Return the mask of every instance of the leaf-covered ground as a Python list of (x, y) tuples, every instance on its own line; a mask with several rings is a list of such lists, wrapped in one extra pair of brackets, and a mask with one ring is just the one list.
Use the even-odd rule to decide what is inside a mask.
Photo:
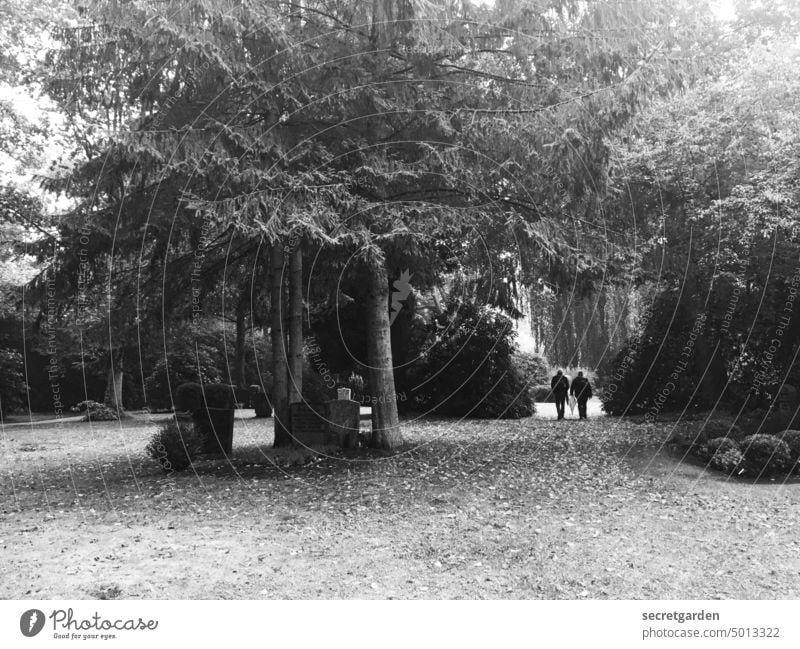
[(303, 466), (284, 466), (292, 457), (272, 456), (270, 420), (237, 419), (233, 460), (199, 462), (194, 471), (167, 477), (142, 451), (155, 424), (134, 418), (121, 423), (6, 426), (0, 439), (0, 596), (7, 598), (791, 598), (800, 597), (800, 484), (736, 482), (681, 460), (662, 446), (671, 428), (596, 417), (583, 422), (535, 418), (513, 422), (407, 421), (408, 450), (398, 456), (323, 457)]

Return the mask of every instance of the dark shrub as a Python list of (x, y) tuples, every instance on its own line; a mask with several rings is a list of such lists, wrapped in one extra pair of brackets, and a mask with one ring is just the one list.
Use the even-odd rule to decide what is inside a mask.
[(195, 382), (205, 385), (212, 384), (220, 378), (220, 374), (214, 360), (215, 350), (209, 346), (200, 344), (196, 347), (183, 341), (180, 345), (158, 360), (152, 372), (145, 380), (145, 389), (148, 405), (153, 410), (170, 410), (173, 406), (172, 399), (175, 395), (177, 387), (188, 382)]
[(797, 471), (800, 467), (800, 430), (792, 429), (779, 432), (776, 436), (784, 442), (788, 446), (790, 453), (790, 457), (794, 470)]
[(116, 410), (102, 403), (91, 400), (87, 400), (79, 403), (76, 407), (81, 411), (85, 411), (84, 421), (115, 421), (119, 419), (118, 415)]
[(146, 448), (146, 454), (160, 464), (165, 471), (182, 471), (190, 467), (192, 459), (200, 449), (200, 441), (197, 436), (194, 426), (190, 423), (170, 418), (151, 438)]
[(738, 425), (719, 420), (711, 419), (704, 424), (700, 432), (700, 441), (705, 441), (722, 437), (726, 437), (738, 441), (742, 440), (747, 435)]
[(800, 429), (800, 416), (796, 415), (794, 410), (759, 409), (752, 412), (747, 416), (742, 423), (742, 427), (746, 432), (746, 434), (777, 434), (783, 431), (793, 429)]
[(742, 463), (744, 458), (737, 442), (727, 437), (717, 437), (706, 442), (698, 448), (697, 453), (698, 457), (703, 460), (706, 464), (719, 471), (729, 474), (733, 473), (740, 469)]
[(533, 391), (533, 397), (536, 402), (554, 402), (555, 400), (551, 388), (550, 384), (542, 384), (534, 386)]
[(709, 466), (723, 473), (730, 474), (741, 472), (741, 467), (744, 461), (744, 457), (741, 451), (738, 447), (731, 447), (724, 451), (719, 450), (712, 456), (708, 463)]
[(694, 447), (698, 449), (708, 441), (719, 438), (726, 438), (737, 441), (741, 440), (746, 435), (737, 425), (721, 420), (712, 419), (704, 423), (693, 418), (688, 418), (673, 424), (672, 431), (667, 443), (674, 444), (689, 448)]
[(537, 386), (545, 384), (549, 384), (549, 366), (546, 360), (538, 354), (526, 352), (516, 352), (512, 354), (512, 364), (518, 370), (525, 381), (531, 386)]
[(200, 409), (203, 404), (203, 390), (201, 384), (191, 382), (180, 384), (175, 392), (177, 410), (192, 412)]
[(660, 413), (680, 411), (713, 405), (725, 383), (702, 390), (698, 389), (698, 382), (705, 369), (697, 354), (690, 357), (677, 378), (673, 377), (687, 341), (697, 327), (702, 336), (708, 335), (702, 320), (698, 316), (695, 306), (690, 302), (680, 300), (681, 292), (673, 289), (660, 291), (653, 301), (651, 316), (636, 326), (637, 335), (626, 343), (615, 358), (603, 390), (604, 411), (613, 415), (645, 413), (652, 409)]
[(532, 395), (525, 379), (513, 365), (512, 358), (516, 351), (515, 334), (511, 320), (487, 307), (455, 299), (449, 301), (444, 311), (433, 320), (427, 330), (426, 352), (415, 370), (417, 387), (413, 396), (419, 408), (442, 415), (481, 418), (517, 418), (529, 416), (535, 411)]
[(771, 435), (758, 434), (745, 437), (740, 444), (740, 448), (744, 456), (743, 467), (748, 475), (755, 476), (767, 476), (789, 471), (792, 465), (790, 449), (786, 443), (777, 437)]
[(738, 444), (733, 440), (726, 437), (717, 437), (706, 442), (699, 446), (697, 450), (697, 454), (699, 458), (708, 463), (715, 453), (720, 452), (724, 453), (732, 449), (738, 449)]
[(26, 399), (26, 387), (24, 372), (24, 363), (22, 354), (14, 349), (6, 348), (0, 348), (0, 408), (4, 413), (23, 406)]

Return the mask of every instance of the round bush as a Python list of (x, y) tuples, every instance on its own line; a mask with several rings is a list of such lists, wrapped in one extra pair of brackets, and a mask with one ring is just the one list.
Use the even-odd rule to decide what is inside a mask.
[(445, 416), (479, 418), (518, 418), (530, 416), (534, 411), (531, 383), (513, 363), (513, 356), (517, 351), (516, 336), (511, 319), (485, 306), (458, 299), (450, 299), (446, 306), (427, 327), (426, 351), (421, 357), (415, 369), (417, 387), (413, 396), (416, 405), (421, 409)]
[(555, 401), (550, 384), (541, 384), (533, 387), (532, 389), (533, 397), (536, 402), (553, 402)]
[(738, 441), (743, 439), (747, 435), (737, 424), (730, 424), (724, 421), (716, 420), (711, 419), (703, 427), (700, 433), (699, 442), (706, 441), (723, 437)]
[(533, 386), (547, 384), (549, 380), (549, 366), (545, 358), (538, 354), (519, 351), (512, 354), (512, 364), (521, 374), (524, 378), (526, 382)]
[(729, 474), (733, 473), (740, 469), (744, 459), (744, 457), (737, 443), (732, 439), (725, 437), (719, 437), (708, 441), (699, 448), (697, 454), (707, 465), (716, 470)]
[(788, 471), (792, 466), (790, 449), (786, 443), (777, 437), (771, 435), (758, 434), (745, 437), (739, 445), (744, 457), (743, 468), (747, 474), (753, 476), (768, 476)]
[(738, 444), (733, 440), (726, 437), (717, 437), (706, 442), (699, 447), (697, 453), (698, 457), (707, 463), (708, 463), (717, 452), (724, 453), (734, 449), (739, 450)]
[(181, 384), (176, 390), (175, 397), (177, 408), (182, 411), (192, 412), (201, 409), (203, 402), (203, 393), (202, 386), (197, 383), (190, 382)]
[(77, 407), (81, 412), (85, 410), (84, 421), (117, 421), (119, 418), (116, 410), (102, 403), (91, 400), (87, 400), (79, 403)]
[(717, 470), (727, 474), (731, 474), (740, 470), (744, 460), (744, 456), (737, 446), (724, 451), (717, 451), (711, 458), (708, 465)]
[(185, 341), (181, 341), (177, 348), (170, 351), (166, 356), (159, 359), (152, 372), (145, 380), (145, 390), (149, 407), (152, 411), (172, 409), (173, 405), (171, 398), (176, 396), (176, 387), (188, 382), (194, 382), (206, 385), (220, 379), (220, 373), (215, 365), (213, 348), (204, 344), (190, 345)]
[(800, 430), (789, 429), (779, 432), (776, 436), (784, 442), (788, 446), (790, 453), (790, 459), (796, 472), (800, 467)]
[(191, 423), (171, 418), (152, 436), (145, 449), (148, 456), (160, 464), (165, 471), (182, 471), (190, 467), (193, 456), (199, 451), (200, 441)]

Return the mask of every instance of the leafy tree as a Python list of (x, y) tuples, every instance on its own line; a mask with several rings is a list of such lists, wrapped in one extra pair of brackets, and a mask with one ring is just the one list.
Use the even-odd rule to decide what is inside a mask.
[[(796, 74), (799, 50), (792, 41), (774, 49), (754, 46), (747, 67), (658, 107), (636, 124), (623, 144), (620, 183), (630, 188), (631, 205), (640, 216), (644, 253), (639, 278), (657, 288), (652, 317), (645, 323), (638, 347), (632, 391), (617, 396), (631, 407), (653, 407), (653, 401), (666, 387), (673, 408), (693, 404), (709, 407), (728, 401), (742, 407), (770, 401), (784, 381), (796, 382), (795, 354), (800, 342), (799, 309), (793, 297), (798, 275), (798, 185), (797, 141), (800, 116), (794, 98), (800, 90)], [(670, 388), (679, 352), (689, 345), (688, 365), (680, 374), (681, 389)], [(700, 335), (695, 341), (690, 334), (701, 319)], [(625, 410), (619, 403), (613, 409), (617, 412)]]
[[(171, 246), (172, 219), (176, 214), (189, 221), (210, 220), (217, 233), (252, 239), (252, 248), (270, 249), (270, 310), (278, 443), (284, 437), (285, 403), (297, 397), (303, 330), (299, 282), (304, 276), (304, 260), (325, 246), (363, 284), (370, 382), (379, 399), (373, 422), (378, 445), (391, 451), (403, 442), (395, 406), (389, 311), (391, 284), (405, 268), (445, 273), (439, 245), (483, 234), (500, 272), (485, 286), (492, 300), (509, 303), (508, 278), (522, 268), (522, 281), (529, 282), (545, 267), (557, 283), (603, 274), (595, 246), (590, 255), (578, 254), (576, 241), (585, 234), (583, 226), (569, 233), (563, 223), (597, 225), (597, 194), (604, 190), (609, 150), (604, 136), (626, 122), (649, 96), (687, 84), (714, 55), (714, 26), (690, 9), (655, 0), (630, 5), (548, 2), (535, 6), (510, 0), (488, 7), (462, 3), (444, 8), (389, 0), (340, 4), (325, 0), (298, 5), (281, 3), (135, 2), (92, 7), (85, 23), (58, 33), (63, 48), (54, 54), (51, 93), (74, 113), (109, 136), (89, 143), (84, 173), (100, 191), (83, 189), (92, 214), (116, 215), (110, 233), (122, 224), (141, 236), (143, 253), (129, 244), (118, 250), (123, 267), (169, 268), (159, 260)], [(143, 310), (117, 307), (123, 329), (109, 327), (116, 337), (128, 341), (123, 325)], [(160, 231), (135, 213), (140, 205), (164, 214)], [(129, 286), (108, 276), (107, 294), (129, 296)], [(173, 188), (164, 203), (146, 200), (164, 187)], [(116, 243), (106, 250), (117, 269)], [(134, 189), (142, 199), (130, 206)]]

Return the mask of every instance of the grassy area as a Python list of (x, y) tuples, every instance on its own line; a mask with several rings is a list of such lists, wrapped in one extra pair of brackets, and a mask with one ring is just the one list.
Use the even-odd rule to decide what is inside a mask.
[(0, 597), (12, 598), (797, 598), (800, 566), (800, 485), (733, 481), (683, 461), (662, 448), (670, 427), (599, 418), (582, 422), (533, 419), (511, 422), (420, 421), (406, 423), (407, 451), (397, 456), (321, 457), (303, 466), (284, 466), (291, 459), (271, 453), (271, 420), (237, 420), (232, 461), (202, 461), (192, 471), (167, 477), (142, 451), (155, 426), (146, 421), (5, 427), (0, 442)]

